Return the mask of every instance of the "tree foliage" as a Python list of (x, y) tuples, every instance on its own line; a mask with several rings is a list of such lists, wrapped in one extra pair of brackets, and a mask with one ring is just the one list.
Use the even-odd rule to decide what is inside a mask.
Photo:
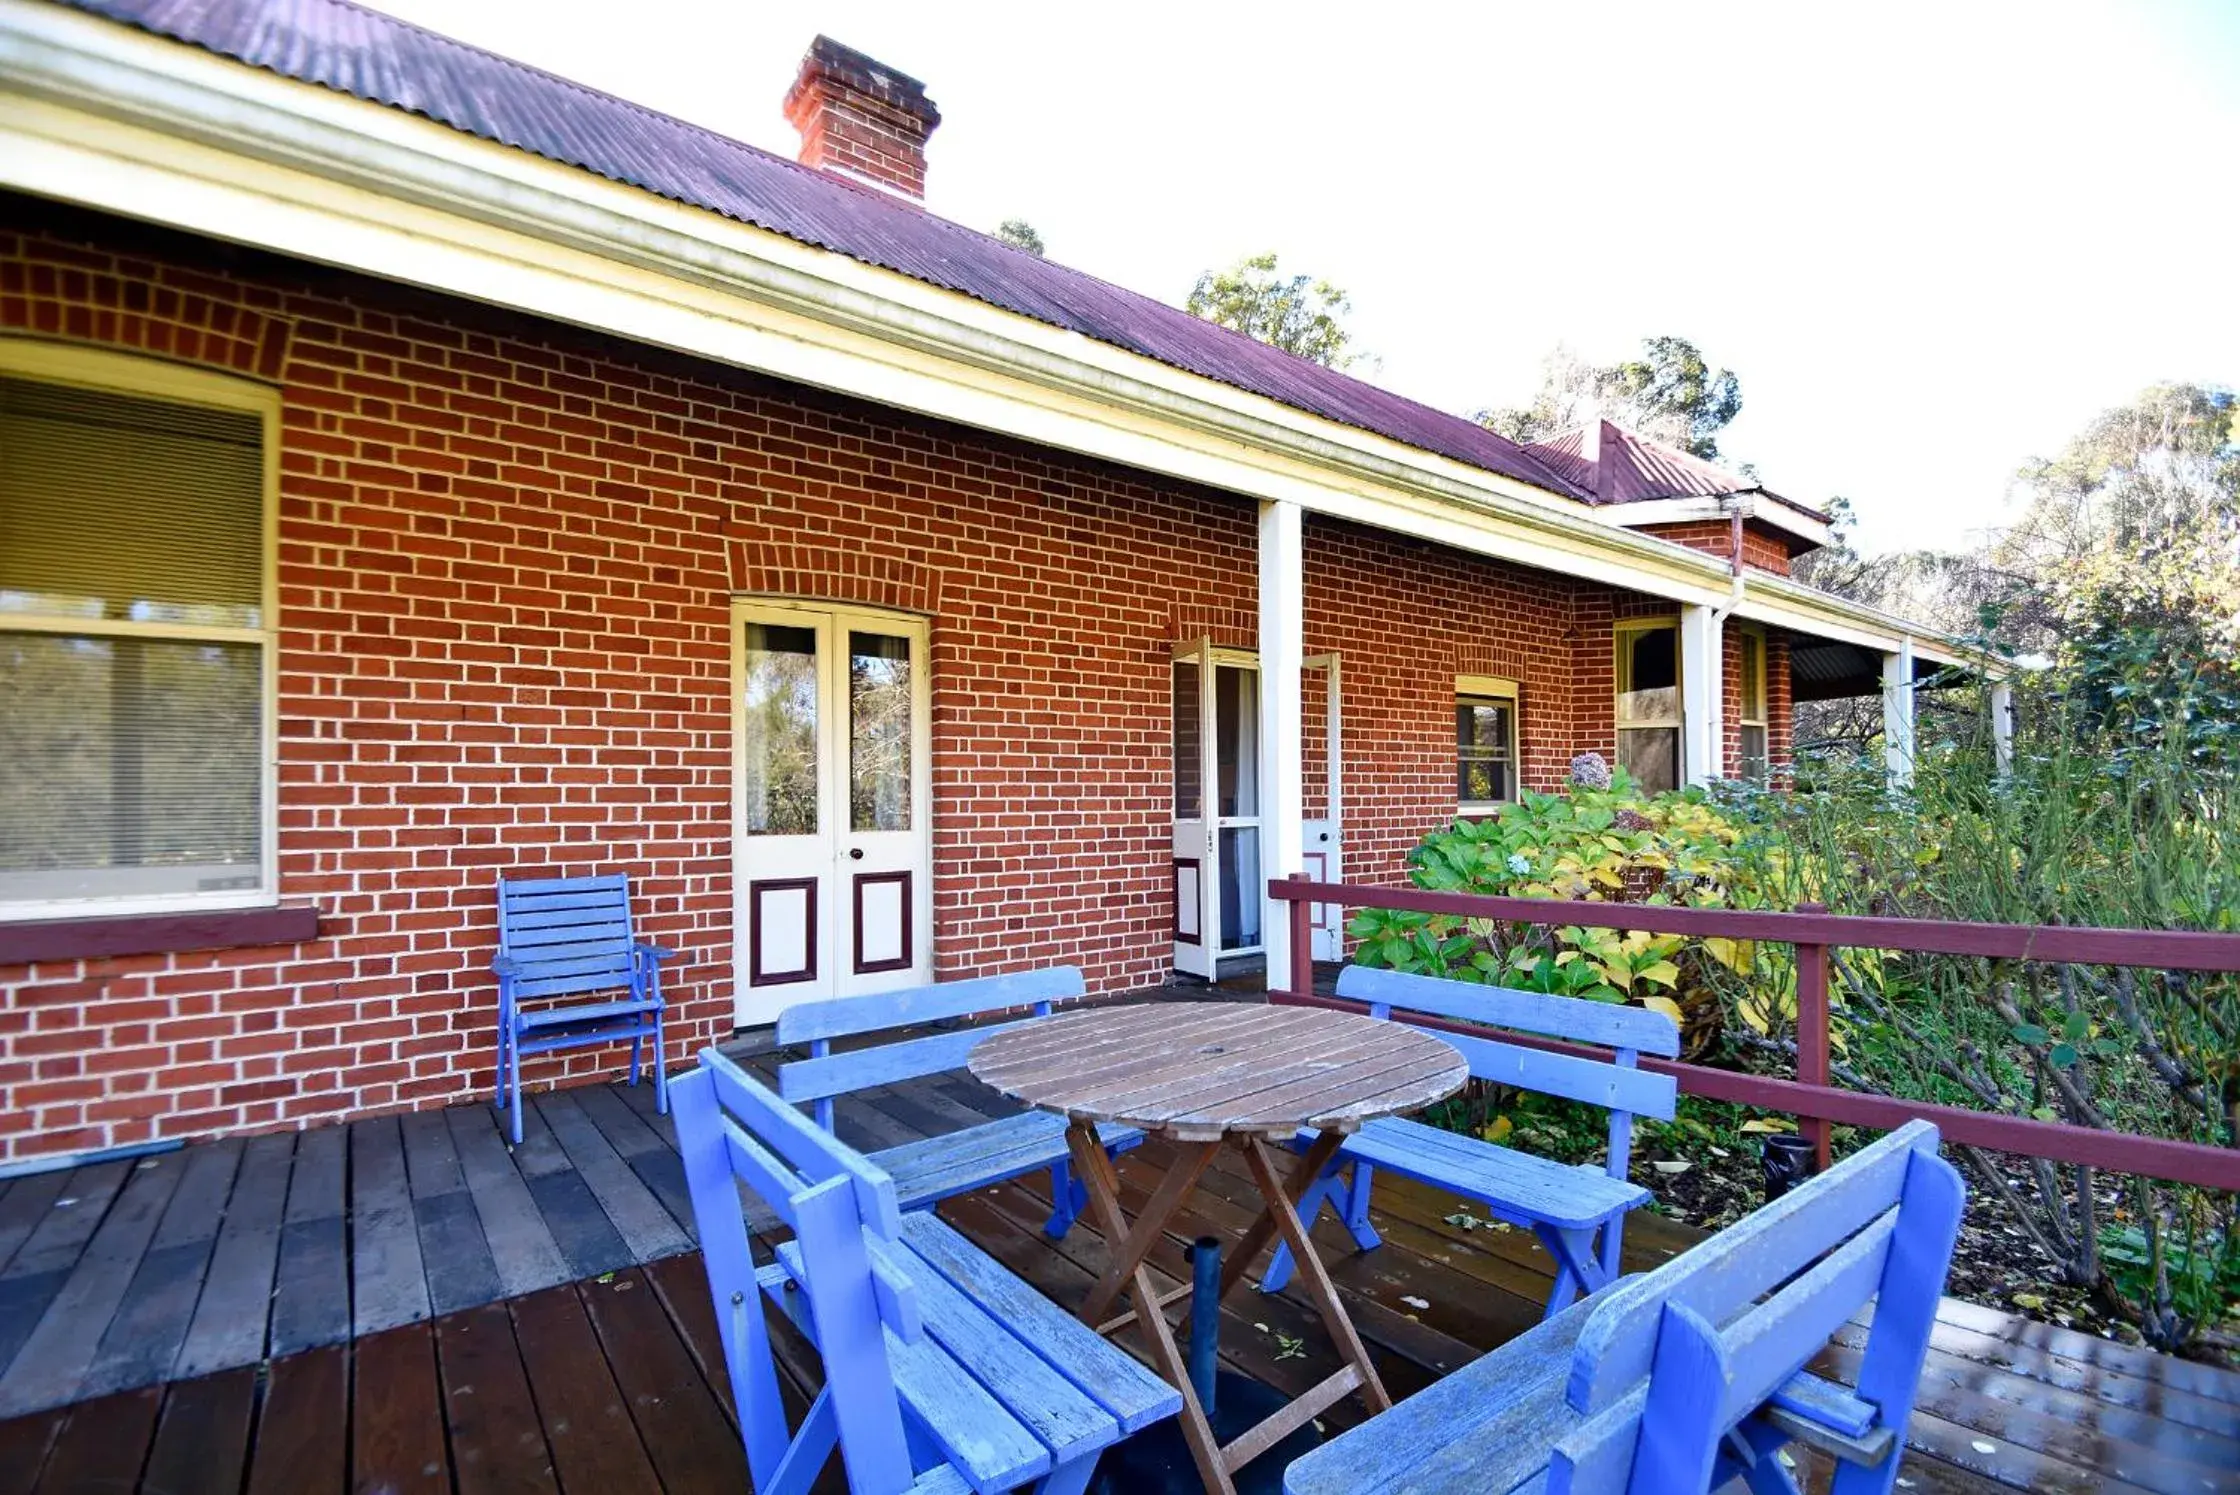
[(1519, 443), (1541, 440), (1602, 417), (1710, 461), (1720, 458), (1717, 437), (1743, 408), (1739, 380), (1731, 370), (1712, 368), (1695, 345), (1683, 337), (1660, 336), (1643, 339), (1642, 357), (1601, 366), (1589, 364), (1561, 345), (1544, 360), (1541, 386), (1530, 406), (1489, 409), (1476, 414), (1479, 422)]
[(1343, 320), (1352, 311), (1348, 294), (1327, 281), (1302, 274), (1286, 276), (1279, 271), (1277, 254), (1270, 252), (1246, 258), (1223, 270), (1209, 270), (1199, 276), (1184, 305), (1188, 312), (1318, 364), (1342, 370), (1360, 357), (1348, 351), (1353, 339)]
[(1045, 242), (1039, 232), (1026, 219), (1013, 217), (1004, 220), (995, 231), (995, 237), (1008, 245), (1042, 258), (1046, 252)]

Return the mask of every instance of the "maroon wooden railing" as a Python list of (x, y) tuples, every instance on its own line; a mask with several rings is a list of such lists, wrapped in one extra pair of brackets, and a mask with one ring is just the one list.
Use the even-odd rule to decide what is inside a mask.
[[(2240, 934), (1981, 924), (1829, 914), (1813, 905), (1789, 913), (1494, 897), (1310, 881), (1298, 876), (1270, 881), (1270, 895), (1288, 903), (1293, 990), (1270, 992), (1280, 1002), (1358, 1010), (1361, 1005), (1312, 993), (1313, 905), (1373, 908), (1548, 926), (1562, 925), (1791, 944), (1796, 949), (1797, 1079), (1746, 1074), (1689, 1063), (1644, 1059), (1643, 1067), (1674, 1075), (1682, 1092), (1794, 1115), (1825, 1161), (1830, 1122), (1888, 1130), (1916, 1118), (1930, 1120), (1953, 1142), (2230, 1191), (2240, 1191), (2240, 1150), (1855, 1092), (1830, 1085), (1829, 951), (1839, 947), (2208, 972), (2240, 972)], [(1514, 1040), (1561, 1051), (1584, 1052), (1562, 1043), (1519, 1036)], [(1465, 1026), (1430, 1017), (1411, 1017), (1422, 1026), (1466, 1031)]]

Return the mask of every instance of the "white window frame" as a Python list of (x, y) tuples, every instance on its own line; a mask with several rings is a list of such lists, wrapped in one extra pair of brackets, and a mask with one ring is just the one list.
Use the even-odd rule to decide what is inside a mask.
[[(1457, 675), (1455, 682), (1455, 704), (1459, 705), (1468, 700), (1504, 701), (1509, 708), (1511, 785), (1512, 794), (1504, 800), (1458, 800), (1457, 810), (1460, 815), (1483, 815), (1497, 812), (1504, 805), (1515, 803), (1522, 789), (1522, 764), (1521, 749), (1522, 731), (1521, 694), (1517, 681), (1505, 677), (1482, 675)], [(1453, 743), (1458, 774), (1460, 742)]]
[[(1688, 781), (1687, 731), (1685, 723), (1686, 673), (1680, 636), (1681, 619), (1675, 614), (1619, 619), (1613, 625), (1613, 747), (1618, 763), (1625, 757), (1619, 746), (1624, 732), (1631, 730), (1672, 730), (1675, 740), (1676, 787), (1684, 787)], [(1635, 718), (1623, 715), (1625, 698), (1629, 693), (1630, 652), (1627, 635), (1667, 629), (1674, 633), (1674, 711), (1669, 717)]]
[[(1738, 644), (1737, 655), (1739, 682), (1737, 705), (1737, 760), (1735, 767), (1737, 777), (1763, 783), (1771, 774), (1770, 700), (1768, 694), (1768, 646), (1766, 633), (1757, 627), (1742, 627), (1737, 630), (1738, 639), (1746, 642)], [(1752, 772), (1750, 757), (1744, 744), (1744, 733), (1754, 727), (1763, 734), (1764, 748), (1758, 768)], [(1757, 699), (1757, 716), (1750, 715), (1750, 692), (1754, 677)], [(1751, 669), (1750, 653), (1755, 648), (1755, 670)]]
[(262, 503), (260, 627), (244, 628), (14, 613), (0, 614), (0, 632), (37, 632), (72, 636), (129, 637), (256, 645), (261, 650), (260, 841), (257, 888), (211, 892), (112, 897), (97, 896), (0, 901), (0, 921), (275, 907), (278, 903), (278, 597), (276, 565), (282, 396), (276, 388), (239, 377), (136, 355), (17, 337), (0, 337), (0, 374), (20, 380), (73, 386), (252, 414), (262, 428)]

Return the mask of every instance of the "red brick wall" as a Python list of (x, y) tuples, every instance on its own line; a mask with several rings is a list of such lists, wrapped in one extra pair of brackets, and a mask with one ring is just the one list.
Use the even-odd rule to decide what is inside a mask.
[[(1733, 553), (1731, 523), (1722, 519), (1640, 526), (1641, 532), (1731, 561)], [(1779, 532), (1754, 522), (1745, 521), (1743, 546), (1745, 566), (1787, 577), (1791, 569), (1790, 542)]]
[[(691, 957), (672, 985), (672, 1058), (728, 1031), (733, 1011), (729, 596), (746, 591), (915, 610), (932, 616), (935, 964), (942, 976), (1072, 960), (1107, 992), (1157, 983), (1170, 963), (1171, 641), (1203, 634), (1249, 646), (1255, 619), (1254, 511), (1245, 501), (357, 277), (0, 195), (0, 328), (148, 352), (268, 378), (284, 391), (280, 517), (281, 896), (322, 910), (321, 937), (307, 945), (0, 967), (0, 1157), (330, 1119), (480, 1096), (492, 1080), (494, 877), (628, 870), (645, 934)], [(1307, 650), (1342, 653), (1348, 877), (1391, 882), (1416, 838), (1454, 813), (1451, 700), (1457, 672), (1518, 678), (1527, 782), (1554, 788), (1577, 750), (1611, 752), (1610, 619), (1671, 606), (1335, 522), (1307, 529)], [(596, 1049), (529, 1062), (530, 1083), (615, 1071), (616, 1053)]]
[[(1168, 964), (1170, 638), (1184, 603), (1220, 596), (1252, 614), (1254, 515), (1246, 503), (351, 277), (0, 198), (0, 325), (274, 374), (284, 393), (280, 514), (280, 855), (283, 898), (322, 909), (322, 938), (303, 946), (0, 968), (0, 1156), (335, 1118), (361, 1110), (440, 1103), (480, 1091), (492, 1077), (494, 877), (629, 870), (646, 933), (694, 961), (671, 986), (675, 1055), (730, 1029), (730, 593), (749, 588), (932, 610), (937, 966), (944, 974), (1077, 960), (1103, 990), (1156, 983)], [(614, 1069), (615, 1053), (596, 1049), (529, 1062), (530, 1082)]]

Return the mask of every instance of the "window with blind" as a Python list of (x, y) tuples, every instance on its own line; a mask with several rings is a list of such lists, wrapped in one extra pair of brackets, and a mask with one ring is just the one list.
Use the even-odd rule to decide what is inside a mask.
[(18, 916), (102, 907), (121, 911), (269, 902), (271, 882), (268, 739), (271, 626), (265, 537), (267, 396), (232, 380), (35, 344), (0, 348), (0, 911)]
[(1656, 794), (1677, 788), (1681, 781), (1681, 739), (1682, 711), (1679, 630), (1671, 621), (1648, 624), (1620, 624), (1615, 632), (1616, 662), (1615, 726), (1619, 761), (1644, 793)]
[(1739, 739), (1741, 777), (1754, 782), (1764, 782), (1769, 771), (1765, 644), (1764, 636), (1751, 628), (1738, 632), (1740, 680)]

